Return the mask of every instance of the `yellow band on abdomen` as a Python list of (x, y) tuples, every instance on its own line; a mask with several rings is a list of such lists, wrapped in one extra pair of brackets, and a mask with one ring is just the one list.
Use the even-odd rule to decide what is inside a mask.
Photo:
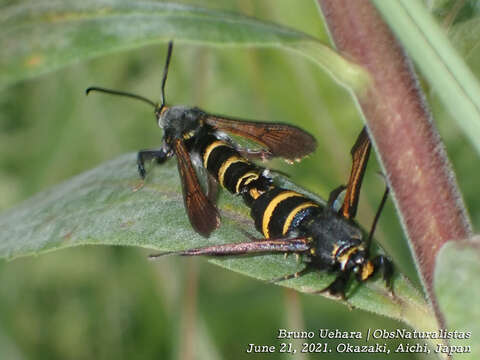
[(270, 201), (265, 210), (263, 215), (262, 224), (262, 231), (265, 237), (265, 238), (269, 238), (269, 231), (268, 227), (273, 213), (276, 207), (283, 201), (291, 197), (298, 196), (304, 197), (304, 196), (294, 191), (287, 191), (279, 194)]
[(243, 158), (239, 156), (235, 155), (233, 155), (224, 162), (221, 166), (218, 172), (218, 179), (220, 184), (224, 187), (224, 176), (229, 167), (234, 163), (241, 162), (246, 163), (247, 161)]
[(224, 141), (218, 140), (217, 140), (208, 145), (208, 146), (205, 150), (204, 154), (203, 155), (203, 163), (206, 170), (207, 168), (208, 160), (211, 153), (214, 149), (220, 146), (224, 146), (227, 145)]
[(303, 210), (309, 207), (319, 207), (316, 203), (309, 201), (299, 205), (291, 211), (286, 220), (285, 221), (282, 232), (282, 235), (286, 235), (291, 224), (296, 215), (302, 210)]
[(236, 187), (235, 189), (237, 194), (238, 194), (240, 190), (240, 186), (242, 182), (246, 179), (248, 180), (245, 183), (246, 185), (252, 181), (258, 179), (259, 177), (258, 173), (254, 171), (249, 171), (243, 175), (237, 180)]

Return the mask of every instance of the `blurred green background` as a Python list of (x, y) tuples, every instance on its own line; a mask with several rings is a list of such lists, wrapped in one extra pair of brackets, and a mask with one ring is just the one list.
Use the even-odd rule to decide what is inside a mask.
[[(0, 262), (0, 359), (224, 359), (252, 358), (245, 351), (249, 343), (278, 345), (278, 328), (315, 330), (325, 328), (366, 332), (368, 328), (395, 329), (406, 325), (378, 316), (349, 308), (318, 296), (299, 294), (284, 288), (250, 279), (209, 264), (202, 259), (165, 258), (155, 264), (147, 260), (148, 251), (134, 248), (102, 247), (84, 247), (60, 251), (40, 256)], [(0, 210), (9, 208), (40, 191), (124, 153), (159, 146), (162, 134), (155, 123), (151, 109), (142, 103), (98, 94), (84, 95), (85, 87), (95, 85), (135, 92), (155, 99), (159, 98), (161, 77), (166, 47), (162, 45), (110, 55), (70, 67), (3, 90), (0, 97)], [(314, 134), (320, 144), (316, 153), (295, 166), (273, 161), (269, 166), (287, 172), (295, 182), (327, 198), (331, 189), (347, 181), (350, 167), (350, 149), (362, 127), (362, 120), (350, 95), (319, 68), (303, 58), (276, 49), (203, 47), (176, 43), (167, 84), (167, 99), (170, 104), (196, 105), (207, 111), (241, 118), (287, 122), (304, 128)], [(292, 12), (291, 0), (196, 0), (187, 3), (239, 12), (292, 27), (328, 42), (327, 36), (314, 1), (306, 0), (296, 1)], [(427, 84), (423, 84), (433, 108), (434, 114), (475, 227), (480, 224), (480, 216), (474, 167), (479, 158), (445, 111)], [(396, 266), (416, 284), (418, 280), (393, 204), (389, 202), (382, 216), (376, 237), (394, 260)], [(375, 174), (380, 170), (373, 155), (369, 166), (359, 208), (358, 221), (368, 229), (384, 189), (383, 179)], [(386, 358), (382, 354), (349, 355), (343, 357), (359, 359)], [(425, 358), (421, 355), (390, 354), (389, 359)], [(315, 358), (319, 355), (296, 354), (301, 359)], [(334, 352), (321, 357), (335, 359), (341, 356)]]

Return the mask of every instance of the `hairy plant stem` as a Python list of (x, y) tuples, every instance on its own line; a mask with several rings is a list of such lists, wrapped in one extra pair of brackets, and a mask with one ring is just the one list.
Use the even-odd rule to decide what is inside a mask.
[(435, 311), (440, 326), (445, 327), (433, 290), (433, 277), (436, 257), (439, 250), (447, 241), (466, 239), (471, 233), (471, 226), (443, 145), (433, 123), (423, 95), (420, 89), (412, 66), (393, 34), (369, 0), (318, 0), (332, 38), (339, 52), (348, 59), (364, 67), (372, 77), (368, 89), (355, 95), (366, 121), (371, 139), (375, 146), (389, 184), (402, 223), (408, 237), (412, 252), (428, 297)]

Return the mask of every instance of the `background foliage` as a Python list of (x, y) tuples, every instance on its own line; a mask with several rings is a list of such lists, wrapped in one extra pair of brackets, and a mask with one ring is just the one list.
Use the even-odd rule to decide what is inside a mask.
[[(392, 329), (405, 326), (400, 323), (358, 311), (350, 312), (346, 307), (317, 296), (301, 295), (280, 287), (259, 282), (208, 264), (204, 260), (167, 258), (157, 263), (147, 262), (145, 250), (133, 248), (85, 247), (66, 250), (38, 257), (0, 263), (0, 357), (8, 359), (154, 358), (161, 354), (166, 358), (187, 357), (240, 359), (250, 357), (243, 351), (248, 343), (274, 344), (277, 328), (364, 330), (370, 327)], [(161, 139), (161, 131), (156, 127), (151, 110), (143, 104), (106, 96), (84, 96), (84, 88), (94, 84), (132, 91), (157, 98), (166, 46), (152, 46), (88, 61), (2, 90), (0, 109), (0, 209), (6, 209), (41, 190), (124, 153), (157, 146)], [(350, 164), (350, 148), (363, 124), (349, 94), (316, 66), (303, 58), (280, 50), (248, 48), (216, 48), (176, 44), (167, 87), (169, 103), (197, 105), (208, 111), (246, 118), (283, 121), (304, 127), (317, 137), (320, 146), (315, 155), (292, 167), (274, 161), (271, 166), (291, 174), (292, 180), (325, 197), (331, 189), (346, 181)], [(289, 0), (236, 1), (196, 0), (187, 3), (239, 12), (283, 24), (328, 41), (314, 2), (298, 0), (293, 11)], [(475, 153), (438, 101), (433, 89), (424, 84), (476, 229), (480, 222), (479, 202), (476, 194)], [(392, 205), (388, 204), (376, 236), (401, 270), (414, 281), (418, 281)], [(371, 161), (357, 219), (368, 228), (382, 193), (383, 182), (375, 173), (379, 167)], [(477, 7), (468, 5), (450, 33), (467, 41), (458, 42), (473, 64), (477, 58), (475, 40), (461, 35), (475, 25)], [(440, 22), (448, 13), (448, 3), (431, 2)], [(390, 359), (407, 357), (391, 354)], [(354, 358), (373, 358), (368, 355)]]

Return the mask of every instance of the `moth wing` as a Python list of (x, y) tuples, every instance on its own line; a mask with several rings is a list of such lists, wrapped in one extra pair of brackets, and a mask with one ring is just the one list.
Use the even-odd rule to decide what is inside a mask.
[(182, 183), (182, 188), (185, 207), (191, 224), (195, 231), (201, 235), (207, 237), (220, 225), (220, 217), (216, 207), (203, 192), (199, 182), (194, 168), (191, 161), (190, 155), (183, 141), (179, 139), (174, 142), (173, 148), (177, 158), (178, 169)]
[(352, 167), (348, 183), (346, 187), (346, 191), (344, 201), (339, 211), (342, 216), (348, 219), (354, 218), (356, 214), (359, 198), (361, 186), (369, 157), (371, 146), (371, 142), (365, 127), (364, 127), (358, 137), (356, 142), (352, 148), (351, 152), (352, 156)]
[(205, 122), (215, 129), (243, 137), (253, 141), (261, 145), (274, 157), (281, 157), (291, 161), (299, 159), (315, 151), (317, 143), (313, 136), (301, 129), (297, 127), (285, 124), (243, 120), (208, 114), (205, 119)]

